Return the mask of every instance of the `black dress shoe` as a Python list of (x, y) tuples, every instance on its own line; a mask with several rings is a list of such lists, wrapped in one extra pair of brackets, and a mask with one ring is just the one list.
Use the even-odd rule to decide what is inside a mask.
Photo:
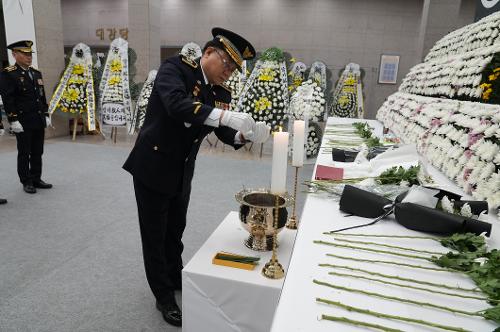
[(28, 193), (32, 194), (36, 193), (36, 190), (32, 183), (28, 182), (30, 183), (27, 183), (23, 184), (23, 188), (26, 193)]
[(2, 198), (0, 198), (0, 204), (6, 204), (7, 202), (7, 200)]
[(37, 181), (33, 181), (33, 183), (34, 187), (44, 189), (49, 189), (53, 187), (53, 185), (45, 182), (43, 180), (39, 180)]
[(181, 327), (182, 325), (182, 313), (174, 299), (173, 302), (166, 303), (164, 304), (160, 304), (157, 300), (156, 305), (156, 307), (162, 314), (165, 321), (170, 324), (174, 326)]

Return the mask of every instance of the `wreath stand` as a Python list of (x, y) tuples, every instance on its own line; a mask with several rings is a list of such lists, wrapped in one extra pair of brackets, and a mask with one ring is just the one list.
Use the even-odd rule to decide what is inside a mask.
[[(79, 114), (71, 118), (73, 118), (73, 124), (72, 137), (72, 141), (75, 141), (76, 139), (76, 133), (78, 125), (79, 120), (81, 119), (83, 120), (82, 116)], [(82, 134), (85, 135), (86, 133), (85, 124), (82, 120)]]
[(117, 133), (118, 127), (114, 126), (112, 126), (111, 129), (111, 138), (113, 141), (115, 145), (116, 143), (117, 137)]

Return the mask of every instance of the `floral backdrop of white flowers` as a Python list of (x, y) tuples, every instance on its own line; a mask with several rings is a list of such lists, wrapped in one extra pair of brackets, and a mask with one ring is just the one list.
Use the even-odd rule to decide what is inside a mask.
[(500, 13), (496, 13), (468, 26), (448, 34), (435, 44), (426, 58), (425, 62), (414, 67), (403, 81), (398, 92), (390, 96), (378, 111), (377, 118), (405, 143), (415, 143), (419, 152), (423, 155), (436, 167), (476, 199), (487, 200), (492, 208), (498, 208), (500, 204), (500, 68), (500, 43), (499, 34)]
[(431, 49), (425, 58), (425, 62), (430, 61), (447, 56), (451, 56), (466, 53), (477, 49), (491, 46), (500, 43), (500, 13), (496, 13), (486, 17), (480, 21), (477, 22), (456, 30), (452, 32), (437, 42)]
[(480, 103), (419, 96), (399, 92), (389, 97), (377, 114), (377, 118), (381, 121), (406, 143), (416, 143), (419, 152), (448, 177), (456, 182), (467, 193), (480, 200), (488, 200), (491, 207), (500, 207), (500, 105), (487, 105)]

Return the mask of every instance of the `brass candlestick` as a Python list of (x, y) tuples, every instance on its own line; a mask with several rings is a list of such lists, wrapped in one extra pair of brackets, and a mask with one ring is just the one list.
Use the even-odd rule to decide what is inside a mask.
[(296, 207), (297, 189), (298, 175), (299, 167), (294, 165), (295, 169), (295, 178), (294, 187), (293, 202), (292, 215), (288, 220), (287, 224), (284, 226), (289, 229), (296, 230), (298, 227), (298, 221), (296, 215)]
[(279, 279), (284, 277), (284, 270), (281, 264), (279, 263), (276, 252), (277, 234), (278, 221), (279, 205), (279, 195), (276, 195), (275, 200), (275, 212), (274, 216), (273, 247), (273, 251), (272, 256), (269, 262), (267, 262), (262, 270), (262, 274), (266, 277), (272, 279)]

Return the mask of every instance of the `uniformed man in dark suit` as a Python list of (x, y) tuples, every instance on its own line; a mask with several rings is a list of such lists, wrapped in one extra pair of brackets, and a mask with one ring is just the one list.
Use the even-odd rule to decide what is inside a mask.
[(155, 297), (157, 307), (162, 313), (165, 320), (172, 325), (181, 326), (182, 315), (174, 297), (174, 289), (181, 289), (181, 272), (183, 265), (181, 256), (183, 249), (182, 236), (186, 223), (186, 217), (196, 156), (204, 137), (213, 131), (221, 141), (238, 149), (247, 141), (262, 143), (268, 138), (270, 128), (264, 123), (255, 123), (250, 114), (228, 111), (231, 96), (230, 89), (223, 84), (237, 68), (241, 70), (242, 60), (255, 57), (255, 51), (252, 45), (242, 37), (230, 31), (216, 27), (212, 31), (214, 38), (205, 45), (201, 59), (191, 60), (181, 55), (169, 58), (160, 66), (148, 104), (144, 124), (139, 134), (135, 145), (123, 168), (132, 174), (138, 211), (145, 267), (147, 279)]
[(50, 121), (42, 76), (41, 72), (31, 66), (32, 60), (32, 49), (33, 41), (23, 40), (11, 44), (6, 47), (11, 50), (16, 61), (14, 65), (5, 68), (0, 75), (0, 92), (11, 129), (16, 134), (18, 152), (17, 165), (17, 171), (25, 193), (36, 193), (36, 188), (42, 188), (47, 189), (53, 186), (41, 180), (42, 168), (42, 156), (43, 152), (45, 128), (50, 125)]
[[(2, 120), (2, 112), (0, 109), (0, 136), (2, 136), (6, 133), (5, 132)], [(2, 198), (0, 198), (0, 204), (6, 204), (7, 202), (7, 200)]]

